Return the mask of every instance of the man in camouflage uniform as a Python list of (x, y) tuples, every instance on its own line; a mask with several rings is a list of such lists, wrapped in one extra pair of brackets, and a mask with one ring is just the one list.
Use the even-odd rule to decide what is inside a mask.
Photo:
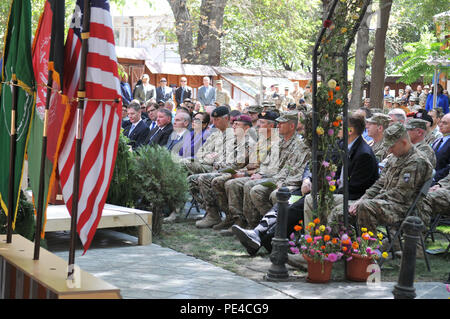
[[(384, 142), (386, 147), (393, 156), (389, 158), (381, 176), (365, 193), (357, 202), (350, 206), (349, 211), (349, 215), (356, 215), (357, 220), (359, 227), (365, 227), (374, 233), (378, 225), (392, 225), (402, 221), (413, 200), (418, 194), (421, 188), (426, 181), (431, 178), (433, 169), (429, 161), (411, 143), (405, 127), (400, 123), (394, 123), (384, 131)], [(418, 202), (418, 212), (422, 211), (422, 201)]]
[(430, 188), (426, 196), (423, 201), (424, 211), (429, 218), (437, 215), (438, 214), (445, 216), (450, 216), (450, 172), (446, 177), (438, 181), (438, 183)]
[(276, 123), (275, 120), (278, 116), (276, 112), (262, 112), (259, 116), (258, 124), (260, 132), (258, 135), (260, 136), (260, 140), (250, 148), (250, 155), (248, 163), (244, 168), (240, 169), (234, 174), (225, 173), (215, 178), (211, 181), (211, 187), (217, 198), (217, 203), (219, 207), (219, 210), (225, 212), (226, 217), (224, 221), (214, 226), (213, 229), (217, 230), (228, 229), (235, 223), (242, 225), (245, 220), (243, 216), (236, 215), (235, 211), (231, 211), (229, 207), (227, 194), (225, 188), (225, 183), (230, 180), (251, 176), (259, 167), (261, 161), (270, 150), (270, 139), (272, 130), (275, 130)]
[[(212, 186), (212, 182), (217, 179), (220, 180), (228, 180), (233, 175), (229, 172), (221, 172), (224, 170), (238, 170), (244, 168), (249, 162), (250, 158), (250, 154), (256, 146), (256, 140), (249, 134), (252, 123), (250, 116), (246, 115), (240, 115), (234, 120), (233, 125), (234, 143), (233, 147), (227, 147), (227, 153), (224, 161), (214, 163), (214, 172), (209, 173), (199, 174), (198, 179), (199, 188), (203, 199), (206, 212), (205, 218), (196, 222), (196, 227), (201, 228), (217, 227), (213, 229), (219, 229), (223, 228), (216, 225), (222, 224), (220, 214), (221, 208), (218, 204), (218, 197)], [(224, 210), (227, 217), (231, 214)]]
[(433, 168), (436, 166), (436, 158), (435, 153), (431, 146), (425, 142), (425, 138), (427, 131), (427, 121), (421, 119), (413, 118), (407, 122), (406, 126), (411, 142), (419, 151), (423, 152), (425, 156), (430, 162)]
[(379, 163), (383, 161), (388, 154), (386, 147), (383, 144), (383, 133), (388, 127), (391, 120), (389, 116), (382, 113), (374, 113), (370, 119), (366, 119), (366, 123), (367, 133), (373, 140), (367, 144), (371, 147)]
[[(243, 189), (245, 183), (251, 180), (251, 176), (260, 172), (274, 173), (278, 172), (277, 164), (279, 159), (279, 148), (280, 138), (276, 126), (275, 120), (279, 117), (277, 112), (268, 111), (262, 112), (259, 116), (259, 125), (260, 125), (258, 142), (255, 154), (251, 154), (250, 165), (244, 170), (239, 171), (233, 178), (227, 181), (222, 185), (218, 183), (212, 183), (217, 193), (221, 193), (225, 192), (226, 201), (222, 200), (222, 207), (228, 206), (227, 209), (235, 223), (243, 226), (247, 226), (247, 221), (242, 211), (244, 194)], [(256, 162), (256, 166), (251, 164)]]
[(285, 87), (285, 93), (282, 97), (281, 106), (281, 110), (283, 111), (287, 111), (288, 109), (288, 105), (289, 103), (293, 103), (297, 104), (299, 102), (295, 102), (295, 100), (289, 93), (289, 87)]
[(229, 128), (229, 111), (227, 107), (223, 106), (215, 108), (211, 114), (215, 128), (204, 144), (200, 148), (196, 154), (196, 159), (184, 158), (179, 162), (188, 171), (189, 177), (188, 176), (189, 189), (192, 196), (199, 204), (203, 206), (203, 201), (200, 195), (198, 180), (199, 174), (212, 172), (214, 168), (213, 165), (224, 160), (226, 151), (226, 145), (230, 145), (230, 143), (234, 143), (234, 134), (227, 134), (227, 128)]
[[(250, 227), (255, 227), (263, 215), (274, 205), (270, 203), (270, 197), (273, 190), (279, 187), (284, 183), (288, 186), (294, 186), (299, 187), (301, 183), (301, 177), (310, 155), (310, 152), (302, 140), (295, 133), (298, 120), (297, 111), (286, 112), (277, 119), (279, 126), (279, 134), (283, 135), (283, 139), (279, 142), (278, 150), (271, 149), (271, 157), (266, 157), (257, 173), (254, 174), (243, 184), (238, 185), (238, 190), (227, 188), (227, 184), (225, 185), (227, 192), (228, 198), (235, 192), (243, 194), (242, 209), (242, 213)], [(273, 155), (279, 154), (278, 160), (274, 160)], [(238, 211), (240, 208), (233, 207)]]

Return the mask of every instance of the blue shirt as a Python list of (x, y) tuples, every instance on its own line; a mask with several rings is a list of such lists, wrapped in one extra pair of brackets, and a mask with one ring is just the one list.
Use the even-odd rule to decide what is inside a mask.
[[(449, 100), (447, 96), (443, 94), (441, 94), (437, 96), (436, 103), (436, 107), (438, 107), (442, 108), (444, 114), (450, 113), (449, 112)], [(433, 93), (430, 93), (427, 97), (426, 104), (426, 108), (425, 106), (426, 111), (429, 111), (433, 109)]]

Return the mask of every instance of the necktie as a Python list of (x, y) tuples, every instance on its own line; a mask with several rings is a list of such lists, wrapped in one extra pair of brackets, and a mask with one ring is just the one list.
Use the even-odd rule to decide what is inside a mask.
[(133, 130), (134, 130), (136, 126), (137, 125), (133, 124), (132, 125), (129, 132), (128, 137), (130, 137)]
[(156, 125), (155, 121), (152, 121), (151, 125), (150, 130), (153, 130)]

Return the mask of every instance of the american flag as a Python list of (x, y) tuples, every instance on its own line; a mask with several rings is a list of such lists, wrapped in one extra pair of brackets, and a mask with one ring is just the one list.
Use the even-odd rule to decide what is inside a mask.
[[(86, 60), (86, 95), (82, 123), (82, 138), (77, 231), (84, 248), (84, 254), (88, 248), (93, 238), (103, 210), (114, 168), (120, 131), (122, 102), (113, 102), (120, 99), (120, 86), (112, 25), (112, 21), (109, 10), (109, 0), (91, 0), (91, 8), (88, 47), (88, 52)], [(65, 47), (64, 80), (64, 93), (70, 101), (76, 97), (80, 78), (81, 48), (81, 39), (84, 5), (82, 0), (77, 0)], [(68, 210), (72, 214), (73, 187), (76, 140), (76, 115), (77, 101), (71, 103), (66, 112), (61, 152), (58, 159), (58, 166), (63, 196)]]

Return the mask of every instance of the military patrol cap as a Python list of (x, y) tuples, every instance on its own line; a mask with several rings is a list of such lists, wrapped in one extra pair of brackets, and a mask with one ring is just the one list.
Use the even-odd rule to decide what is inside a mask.
[(288, 112), (283, 112), (276, 120), (277, 122), (284, 123), (290, 121), (297, 121), (298, 119), (298, 111), (286, 111)]
[(391, 120), (391, 117), (385, 114), (381, 113), (374, 113), (371, 118), (366, 119), (366, 122), (371, 123), (378, 124), (376, 125), (381, 125), (386, 128), (389, 124)]
[(263, 107), (259, 105), (252, 105), (254, 106), (249, 106), (248, 108), (248, 112), (251, 113), (260, 113), (263, 109)]
[(406, 127), (402, 124), (400, 122), (396, 122), (387, 128), (384, 132), (384, 139), (383, 146), (387, 148), (387, 149), (391, 147), (393, 145), (404, 135), (406, 131)]
[(394, 99), (392, 97), (388, 96), (386, 96), (385, 98), (384, 96), (384, 101), (389, 102), (394, 102)]
[(274, 121), (279, 117), (279, 114), (277, 112), (271, 111), (262, 111), (258, 116), (259, 119), (264, 119)]
[(427, 129), (427, 121), (421, 119), (415, 118), (411, 118), (406, 124), (406, 129), (408, 130), (412, 130), (418, 128), (422, 129), (426, 131)]
[(223, 81), (221, 80), (216, 80), (215, 83), (218, 84), (223, 84)]
[(250, 116), (244, 114), (240, 114), (242, 115), (239, 115), (234, 118), (234, 122), (242, 122), (250, 126), (252, 126), (252, 120)]
[(409, 101), (418, 102), (419, 100), (419, 98), (415, 96), (411, 96), (409, 99)]
[(396, 103), (401, 104), (402, 102), (402, 98), (395, 98), (394, 103)]
[(211, 113), (211, 117), (221, 117), (227, 115), (229, 115), (229, 109), (225, 106), (217, 106)]

